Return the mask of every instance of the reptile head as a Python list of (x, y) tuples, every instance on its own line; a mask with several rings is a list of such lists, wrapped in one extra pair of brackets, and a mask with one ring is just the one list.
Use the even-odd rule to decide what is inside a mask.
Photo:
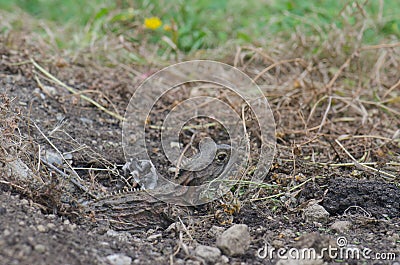
[(224, 170), (229, 161), (231, 154), (231, 145), (221, 144), (217, 145), (217, 149), (213, 160), (210, 164), (203, 169), (198, 171), (184, 171), (178, 181), (181, 185), (192, 186), (199, 186), (214, 179), (219, 177)]

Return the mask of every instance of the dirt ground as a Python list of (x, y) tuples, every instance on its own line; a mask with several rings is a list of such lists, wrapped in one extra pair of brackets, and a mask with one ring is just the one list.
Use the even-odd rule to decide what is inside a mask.
[[(260, 53), (243, 49), (236, 56), (236, 60), (226, 59), (226, 63), (233, 64), (256, 80), (269, 100), (276, 124), (277, 149), (273, 164), (262, 186), (249, 193), (245, 185), (233, 193), (240, 202), (240, 210), (231, 215), (232, 220), (223, 222), (214, 216), (221, 205), (216, 202), (194, 208), (191, 215), (182, 216), (163, 225), (139, 229), (134, 232), (116, 231), (107, 223), (85, 213), (82, 209), (90, 197), (61, 173), (72, 174), (63, 161), (58, 167), (60, 172), (38, 161), (39, 153), (44, 157), (46, 151), (56, 159), (55, 146), (71, 164), (88, 190), (103, 193), (117, 191), (134, 183), (122, 178), (122, 166), (125, 162), (121, 142), (122, 122), (58, 84), (54, 84), (30, 61), (31, 57), (55, 77), (109, 109), (123, 115), (132, 94), (141, 81), (161, 67), (155, 66), (132, 66), (129, 72), (125, 66), (103, 67), (93, 62), (69, 61), (63, 57), (43, 55), (32, 46), (23, 44), (18, 48), (6, 44), (3, 40), (0, 44), (1, 143), (0, 212), (0, 264), (203, 264), (193, 250), (199, 245), (215, 246), (217, 234), (235, 224), (247, 224), (251, 236), (250, 245), (243, 255), (225, 257), (219, 260), (220, 264), (389, 264), (400, 264), (400, 103), (399, 98), (400, 60), (398, 47), (388, 51), (378, 66), (365, 64), (362, 58), (372, 56), (379, 58), (381, 49), (368, 51), (353, 59), (351, 69), (344, 68), (345, 60), (321, 62), (303, 59), (279, 63), (261, 76), (262, 70), (272, 64)], [(385, 255), (393, 260), (336, 259), (326, 256), (306, 263), (259, 257), (258, 252), (268, 243), (270, 247), (289, 249), (313, 248), (319, 250), (328, 246), (336, 246), (339, 237), (346, 238), (348, 247), (371, 250), (370, 256)], [(157, 125), (157, 117), (161, 120), (175, 102), (187, 98), (183, 92), (164, 97), (153, 115), (152, 125)], [(164, 174), (168, 174), (169, 165), (156, 149), (160, 138), (158, 132), (149, 132), (153, 163)], [(34, 178), (22, 178), (20, 172), (9, 170), (9, 165), (18, 159), (27, 165)], [(221, 142), (226, 141), (226, 135), (216, 126), (195, 132), (201, 136), (208, 133)], [(258, 147), (257, 128), (250, 119), (248, 125), (253, 150)], [(311, 205), (320, 205), (328, 212), (321, 217)], [(279, 59), (295, 58), (293, 53), (274, 54)], [(186, 143), (192, 138), (190, 134), (181, 136), (182, 143)], [(381, 71), (379, 83), (374, 71)], [(197, 124), (210, 121), (196, 120)]]

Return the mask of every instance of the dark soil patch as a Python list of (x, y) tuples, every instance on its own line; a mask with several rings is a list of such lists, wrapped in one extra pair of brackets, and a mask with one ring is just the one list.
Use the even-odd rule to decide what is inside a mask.
[(331, 215), (340, 215), (353, 212), (350, 210), (357, 210), (357, 207), (361, 207), (365, 211), (364, 214), (380, 219), (383, 218), (400, 218), (400, 194), (399, 189), (396, 185), (375, 181), (358, 180), (342, 178), (330, 180), (329, 189), (322, 204)]

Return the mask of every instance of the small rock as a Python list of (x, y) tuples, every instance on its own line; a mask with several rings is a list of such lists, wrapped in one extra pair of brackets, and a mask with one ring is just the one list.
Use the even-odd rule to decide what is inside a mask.
[(44, 85), (42, 86), (41, 87), (42, 91), (49, 95), (53, 96), (57, 95), (57, 89), (55, 87), (51, 86)]
[(52, 214), (48, 214), (47, 217), (47, 218), (52, 220), (55, 219), (56, 219), (56, 215)]
[(82, 117), (78, 119), (83, 123), (87, 123), (85, 124), (92, 125), (93, 123), (93, 121), (87, 118)]
[(272, 241), (271, 244), (273, 247), (277, 249), (282, 248), (285, 246), (285, 241), (280, 239), (276, 239)]
[(111, 230), (107, 230), (106, 235), (110, 237), (114, 237), (118, 239), (119, 241), (124, 242), (128, 242), (131, 237), (132, 237), (130, 233), (129, 235), (129, 232), (119, 232), (109, 229)]
[(208, 233), (211, 237), (215, 237), (215, 238), (219, 236), (224, 232), (224, 228), (222, 227), (213, 225), (209, 230)]
[(99, 242), (99, 245), (105, 247), (109, 247), (110, 245), (110, 243), (108, 242), (103, 241)]
[(120, 236), (120, 233), (114, 230), (110, 229), (108, 230), (107, 230), (106, 234), (107, 236), (118, 237)]
[(63, 154), (64, 158), (68, 163), (72, 163), (73, 159), (73, 155), (70, 153), (67, 153)]
[(221, 250), (215, 247), (208, 246), (202, 245), (200, 245), (196, 247), (195, 251), (195, 255), (203, 259), (208, 264), (215, 264), (217, 260), (221, 257)]
[(47, 226), (47, 228), (52, 229), (53, 229), (57, 226), (56, 225), (52, 223), (48, 223)]
[(220, 259), (220, 263), (223, 264), (229, 264), (229, 258), (227, 256), (223, 255), (222, 255)]
[(168, 170), (168, 172), (172, 173), (176, 173), (178, 170), (178, 168), (176, 167), (169, 167)]
[(174, 265), (176, 264), (177, 265), (185, 265), (185, 263), (186, 265), (185, 260), (178, 258), (175, 260), (174, 261)]
[(350, 221), (340, 221), (340, 220), (333, 223), (330, 228), (335, 231), (339, 233), (343, 233), (349, 230), (352, 224)]
[(156, 230), (151, 228), (147, 230), (146, 233), (147, 234), (153, 234), (157, 231)]
[(286, 229), (284, 230), (280, 233), (283, 237), (287, 237), (288, 238), (292, 237), (294, 238), (296, 236), (294, 232), (292, 232), (294, 231), (290, 229)]
[(304, 209), (304, 217), (307, 222), (324, 222), (328, 221), (329, 215), (329, 214), (322, 205), (314, 204)]
[(57, 121), (61, 121), (66, 117), (61, 113), (57, 113), (56, 116)]
[(65, 220), (64, 220), (63, 224), (65, 225), (69, 225), (70, 223), (71, 222), (67, 219)]
[(42, 233), (46, 232), (47, 230), (45, 226), (40, 224), (40, 225), (37, 226), (37, 230)]
[(34, 89), (33, 93), (35, 96), (39, 96), (42, 100), (45, 100), (46, 99), (46, 95), (40, 92), (41, 90), (37, 88), (35, 89)]
[(11, 231), (9, 229), (5, 229), (3, 232), (3, 235), (6, 237), (10, 235), (11, 235)]
[(37, 252), (42, 254), (43, 253), (46, 251), (46, 246), (45, 246), (42, 244), (36, 244), (34, 247), (35, 251), (37, 251)]
[(61, 155), (57, 152), (56, 152), (49, 150), (44, 150), (42, 154), (42, 155), (46, 161), (47, 162), (53, 165), (55, 164), (62, 165), (63, 161), (63, 159)]
[(231, 227), (224, 232), (217, 239), (216, 246), (225, 254), (229, 256), (240, 255), (245, 253), (250, 244), (250, 235), (248, 226), (244, 224), (238, 224)]
[(24, 221), (20, 221), (18, 224), (21, 226), (25, 226), (25, 222)]
[(107, 261), (112, 265), (130, 265), (132, 261), (132, 258), (123, 254), (113, 254), (106, 257)]

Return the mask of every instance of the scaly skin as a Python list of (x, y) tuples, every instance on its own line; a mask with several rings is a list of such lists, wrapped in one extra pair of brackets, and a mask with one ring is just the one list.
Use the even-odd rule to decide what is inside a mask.
[(184, 172), (178, 181), (179, 184), (187, 186), (199, 186), (216, 178), (222, 173), (229, 160), (231, 152), (231, 146), (223, 144), (221, 145), (217, 145), (217, 150), (213, 162), (209, 165), (203, 170), (197, 171), (192, 171), (194, 172), (188, 171)]
[[(175, 198), (184, 198), (186, 205), (196, 205), (198, 202), (197, 193), (191, 193), (193, 187), (188, 187), (200, 185), (217, 177), (222, 173), (230, 157), (230, 146), (226, 145), (218, 145), (216, 155), (212, 163), (203, 170), (195, 172), (188, 171), (183, 174), (179, 180), (180, 183), (186, 186), (168, 184), (159, 180), (157, 187), (152, 190), (135, 190), (128, 192), (118, 193), (109, 195), (96, 200), (88, 204), (86, 208), (86, 212), (97, 221), (107, 221), (111, 227), (116, 230), (133, 231), (157, 226), (162, 227), (166, 227), (174, 221), (178, 216), (189, 215), (192, 211), (192, 207), (182, 206), (177, 206), (171, 203), (171, 196)], [(169, 203), (163, 202), (164, 198), (168, 198)]]

